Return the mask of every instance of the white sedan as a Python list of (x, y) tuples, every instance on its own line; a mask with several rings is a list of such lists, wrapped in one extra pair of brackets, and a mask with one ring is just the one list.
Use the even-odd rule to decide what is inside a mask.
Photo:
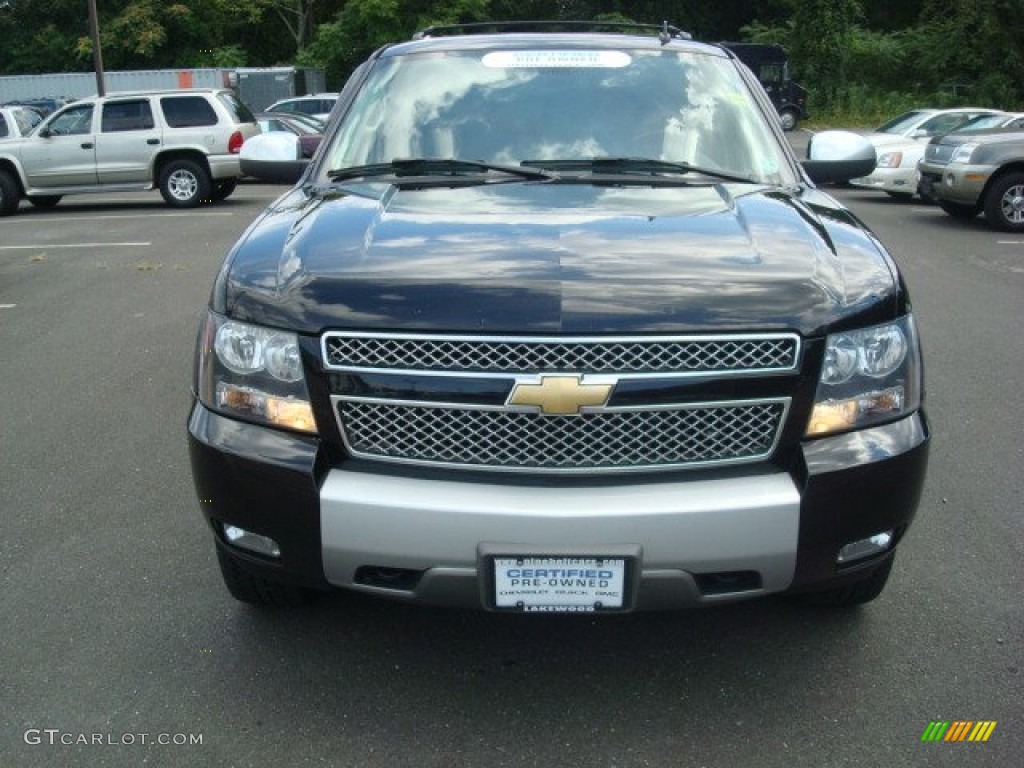
[(851, 184), (858, 187), (883, 191), (891, 196), (906, 199), (913, 197), (917, 190), (917, 163), (923, 156), (927, 143), (931, 137), (974, 126), (975, 121), (992, 116), (1005, 116), (998, 110), (979, 108), (957, 108), (953, 109), (920, 109), (907, 112), (880, 126), (866, 135), (875, 147), (877, 159), (875, 171), (869, 176), (851, 180)]

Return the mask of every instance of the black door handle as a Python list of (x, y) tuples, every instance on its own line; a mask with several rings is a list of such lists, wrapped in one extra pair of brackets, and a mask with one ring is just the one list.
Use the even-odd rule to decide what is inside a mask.
[(82, 143), (81, 146), (82, 149), (92, 149), (94, 148), (94, 144), (90, 142), (86, 142), (88, 143)]
[(147, 140), (147, 144), (152, 145), (156, 145), (160, 144), (160, 140), (156, 138), (151, 138)]

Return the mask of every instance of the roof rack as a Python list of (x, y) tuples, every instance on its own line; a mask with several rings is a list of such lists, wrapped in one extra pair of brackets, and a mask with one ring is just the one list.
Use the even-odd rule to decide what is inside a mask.
[(495, 34), (509, 32), (551, 32), (582, 31), (594, 33), (633, 33), (656, 34), (664, 45), (674, 39), (691, 40), (693, 35), (665, 22), (660, 25), (625, 22), (601, 21), (541, 20), (543, 21), (520, 21), (478, 22), (433, 26), (420, 30), (413, 35), (414, 40), (436, 37), (469, 34)]

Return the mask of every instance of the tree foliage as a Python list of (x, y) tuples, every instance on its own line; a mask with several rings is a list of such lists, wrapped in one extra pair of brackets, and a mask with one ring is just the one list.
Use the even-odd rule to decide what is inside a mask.
[[(99, 0), (101, 41), (106, 69), (303, 64), (327, 69), (329, 86), (338, 87), (357, 63), (382, 44), (407, 39), (417, 30), (430, 25), (489, 20), (574, 20), (615, 19), (660, 24), (664, 19), (706, 41), (739, 40), (782, 43), (790, 51), (791, 69), (809, 90), (815, 114), (873, 101), (881, 111), (899, 103), (969, 103), (1013, 109), (1024, 108), (1024, 0), (731, 0), (712, 4), (704, 0), (246, 0)], [(90, 70), (93, 61), (85, 0), (0, 0), (0, 74)]]

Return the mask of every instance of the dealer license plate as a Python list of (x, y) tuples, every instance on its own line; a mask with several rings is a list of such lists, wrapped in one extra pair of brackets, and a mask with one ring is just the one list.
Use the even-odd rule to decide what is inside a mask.
[(588, 612), (604, 610), (622, 610), (625, 606), (627, 560), (623, 558), (573, 557), (502, 557), (493, 558), (495, 599), (495, 608), (532, 612)]

